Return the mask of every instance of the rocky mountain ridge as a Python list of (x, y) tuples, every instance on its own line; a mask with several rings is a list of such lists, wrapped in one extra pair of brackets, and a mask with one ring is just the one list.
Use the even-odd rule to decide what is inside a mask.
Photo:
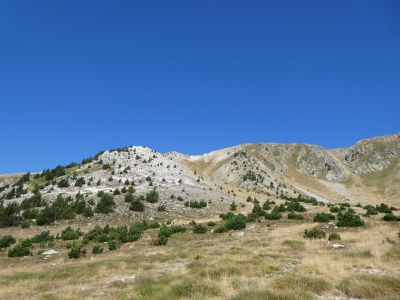
[[(100, 192), (115, 193), (117, 200), (118, 213), (127, 216), (132, 215), (119, 192), (133, 186), (136, 195), (145, 195), (153, 190), (158, 192), (160, 200), (157, 204), (148, 203), (151, 209), (146, 210), (147, 217), (156, 217), (160, 205), (165, 205), (165, 213), (160, 212), (165, 218), (173, 216), (207, 216), (227, 210), (232, 202), (242, 203), (249, 194), (256, 194), (260, 197), (297, 197), (301, 195), (314, 198), (321, 202), (336, 202), (349, 201), (355, 203), (379, 203), (383, 201), (400, 205), (400, 133), (371, 139), (363, 140), (348, 148), (334, 149), (326, 149), (320, 146), (307, 144), (288, 144), (268, 143), (244, 144), (211, 152), (206, 154), (193, 156), (172, 152), (162, 154), (147, 147), (135, 146), (105, 151), (80, 163), (45, 171), (39, 174), (22, 175), (1, 175), (0, 180), (0, 197), (5, 202), (20, 202), (33, 195), (34, 191), (39, 189), (43, 197), (53, 201), (60, 194), (67, 196), (85, 195), (86, 199), (93, 198)], [(207, 207), (200, 210), (193, 209), (186, 203), (201, 200), (207, 202)]]

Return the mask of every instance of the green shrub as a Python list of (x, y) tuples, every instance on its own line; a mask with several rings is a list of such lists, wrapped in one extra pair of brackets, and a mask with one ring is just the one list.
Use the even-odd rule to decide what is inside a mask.
[(341, 238), (339, 234), (337, 233), (331, 233), (328, 238), (329, 241), (334, 241), (341, 240)]
[(63, 230), (61, 234), (61, 239), (64, 240), (75, 240), (79, 239), (82, 235), (82, 233), (79, 228), (75, 230), (69, 226)]
[(94, 215), (94, 213), (91, 207), (90, 206), (86, 206), (83, 211), (83, 216), (86, 217), (93, 217)]
[(99, 213), (108, 214), (113, 212), (116, 204), (113, 198), (114, 197), (106, 193), (102, 195), (97, 205), (95, 210)]
[(103, 248), (99, 245), (94, 245), (92, 249), (92, 254), (99, 254), (103, 252)]
[(326, 233), (323, 231), (316, 228), (314, 228), (310, 230), (305, 230), (304, 233), (303, 237), (305, 238), (312, 239), (322, 239), (326, 237)]
[(339, 214), (338, 217), (337, 227), (353, 227), (362, 226), (365, 224), (364, 222), (359, 215), (356, 215), (349, 211), (348, 211), (343, 214)]
[(47, 206), (42, 210), (40, 211), (36, 219), (36, 224), (39, 225), (48, 225), (53, 223), (56, 219), (54, 211), (49, 207)]
[(166, 206), (163, 204), (162, 204), (158, 206), (157, 209), (159, 212), (163, 212), (166, 211)]
[(193, 228), (193, 233), (202, 234), (206, 233), (208, 231), (207, 229), (204, 225), (200, 224), (195, 224)]
[(114, 240), (110, 240), (109, 242), (108, 240), (108, 247), (110, 251), (117, 250), (119, 248), (120, 244), (119, 245), (118, 241)]
[(85, 179), (82, 177), (81, 177), (77, 179), (75, 183), (75, 187), (82, 187), (85, 183)]
[(159, 195), (155, 189), (153, 189), (153, 190), (146, 194), (146, 201), (150, 203), (154, 203), (158, 202), (159, 198)]
[(223, 233), (227, 231), (227, 228), (225, 226), (221, 226), (215, 229), (215, 233)]
[(377, 209), (380, 213), (384, 213), (387, 214), (392, 212), (388, 205), (387, 205), (383, 203), (382, 203), (378, 206), (376, 206), (376, 211)]
[(305, 217), (300, 214), (297, 214), (293, 212), (290, 212), (287, 217), (289, 218), (287, 219), (298, 220), (303, 220), (304, 218)]
[(247, 221), (245, 216), (241, 214), (239, 214), (227, 220), (225, 227), (229, 230), (240, 230), (245, 228), (246, 226), (246, 221)]
[(210, 221), (206, 224), (211, 227), (216, 225), (216, 223), (212, 221)]
[(51, 232), (47, 231), (42, 231), (42, 232), (32, 237), (30, 240), (33, 243), (38, 243), (40, 244), (54, 241), (54, 236), (49, 233)]
[(251, 214), (249, 214), (248, 218), (254, 220), (257, 219), (257, 218), (265, 216), (266, 214), (265, 210), (262, 208), (258, 202), (256, 202), (253, 204), (253, 208)]
[(131, 202), (130, 206), (130, 210), (135, 211), (142, 212), (145, 210), (145, 206), (144, 203), (137, 198), (136, 198)]
[(15, 243), (16, 243), (16, 239), (11, 235), (6, 235), (0, 238), (0, 249), (9, 247), (10, 246)]
[(236, 215), (232, 212), (229, 212), (225, 214), (221, 213), (219, 216), (220, 218), (224, 220), (228, 220), (234, 217)]
[(189, 201), (185, 202), (185, 206), (187, 207), (196, 208), (202, 208), (207, 207), (207, 202), (204, 200), (199, 201), (195, 200), (196, 201)]
[(271, 202), (268, 200), (266, 200), (263, 205), (262, 208), (265, 210), (270, 210), (271, 208)]
[(20, 243), (19, 243), (8, 251), (8, 256), (11, 257), (19, 257), (28, 256), (31, 254), (30, 249), (30, 248)]
[(328, 222), (335, 219), (335, 216), (329, 213), (318, 213), (314, 216), (313, 221), (316, 222)]
[(158, 235), (158, 238), (157, 245), (166, 245), (170, 236), (176, 233), (181, 232), (185, 232), (186, 230), (186, 228), (182, 226), (171, 226), (169, 227), (165, 225), (162, 225), (160, 228)]
[(3, 205), (3, 201), (0, 201), (0, 228), (5, 227), (18, 226), (22, 218), (20, 217), (20, 213), (21, 209), (17, 203), (11, 203), (4, 207)]
[(270, 212), (272, 213), (266, 213), (264, 217), (266, 218), (264, 219), (273, 220), (278, 220), (282, 218), (282, 214), (280, 212), (281, 209), (278, 207), (274, 207), (274, 209)]
[(64, 188), (69, 187), (69, 184), (68, 179), (64, 178), (60, 180), (57, 185), (59, 188)]
[(24, 228), (29, 228), (31, 224), (31, 221), (29, 220), (24, 220), (23, 222), (22, 220), (21, 226), (20, 224), (21, 228), (26, 229)]
[(86, 255), (86, 249), (82, 246), (84, 245), (76, 244), (72, 244), (72, 245), (69, 252), (68, 253), (68, 257), (72, 259), (77, 259), (81, 257), (82, 256)]
[(338, 213), (340, 210), (340, 208), (336, 206), (332, 206), (331, 208), (330, 206), (330, 212), (334, 213)]
[(296, 211), (297, 212), (303, 212), (307, 210), (301, 205), (299, 201), (293, 200), (295, 201), (286, 201), (285, 205), (287, 206), (286, 210), (290, 212)]
[(230, 210), (232, 211), (236, 211), (237, 207), (237, 204), (233, 201), (230, 205)]
[(391, 212), (392, 213), (387, 213), (383, 216), (382, 220), (387, 221), (400, 221), (400, 217), (399, 217), (395, 215)]
[(135, 201), (135, 198), (133, 194), (133, 193), (128, 192), (125, 196), (124, 198), (126, 203), (131, 203), (134, 199)]
[(253, 171), (249, 170), (243, 177), (243, 181), (248, 181), (246, 180), (253, 181), (257, 181), (257, 177), (255, 173)]

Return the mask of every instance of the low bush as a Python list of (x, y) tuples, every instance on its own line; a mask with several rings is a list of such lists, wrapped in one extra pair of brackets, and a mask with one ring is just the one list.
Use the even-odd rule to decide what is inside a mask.
[(103, 248), (99, 245), (94, 245), (92, 249), (92, 254), (99, 254), (103, 252)]
[(307, 210), (301, 205), (299, 201), (286, 201), (286, 203), (285, 203), (287, 211), (292, 212), (294, 211), (299, 212), (303, 212)]
[(392, 212), (389, 206), (383, 203), (382, 203), (378, 206), (376, 206), (376, 210), (380, 212), (380, 213), (384, 213), (387, 214)]
[(145, 204), (137, 198), (136, 198), (131, 202), (130, 206), (130, 210), (139, 212), (143, 212), (145, 209)]
[(185, 204), (186, 207), (195, 208), (202, 208), (207, 207), (207, 202), (204, 200), (199, 200), (201, 201), (194, 200), (196, 201), (186, 201)]
[(157, 211), (161, 212), (165, 212), (166, 210), (166, 205), (162, 204), (161, 204), (157, 207)]
[(9, 247), (10, 246), (15, 243), (16, 243), (16, 239), (11, 235), (6, 235), (0, 238), (0, 249)]
[(306, 230), (305, 229), (303, 236), (304, 238), (313, 239), (322, 239), (326, 237), (326, 233), (323, 231), (316, 228), (312, 228), (314, 229)]
[(387, 221), (400, 221), (400, 217), (399, 217), (395, 215), (391, 212), (392, 213), (387, 213), (383, 216), (382, 220)]
[(313, 221), (316, 222), (328, 222), (335, 219), (335, 216), (329, 213), (318, 213), (314, 216)]
[(287, 219), (298, 220), (303, 220), (304, 218), (304, 216), (300, 214), (297, 214), (293, 212), (290, 212), (287, 217), (289, 218)]
[(159, 195), (155, 189), (153, 189), (153, 190), (146, 194), (146, 201), (150, 203), (154, 203), (158, 202), (159, 198)]
[(86, 249), (82, 246), (84, 245), (78, 244), (72, 244), (72, 245), (69, 252), (68, 253), (68, 257), (72, 259), (77, 259), (81, 257), (86, 255)]
[(108, 247), (110, 251), (117, 250), (120, 246), (120, 242), (119, 244), (117, 240), (111, 240), (109, 241), (108, 242)]
[(337, 227), (355, 227), (362, 226), (365, 224), (364, 222), (359, 215), (355, 215), (355, 214), (349, 211), (348, 211), (343, 214), (339, 214), (338, 217)]
[(31, 255), (30, 248), (25, 245), (24, 245), (21, 243), (19, 243), (8, 251), (8, 256), (11, 257), (20, 257), (27, 256)]
[(216, 223), (212, 221), (210, 221), (206, 224), (211, 227), (216, 225)]
[(208, 231), (207, 229), (204, 225), (200, 224), (195, 224), (193, 228), (193, 233), (202, 234), (206, 233)]
[(112, 196), (106, 193), (103, 193), (97, 205), (95, 210), (99, 213), (108, 214), (113, 212), (116, 204)]
[(82, 235), (82, 233), (79, 228), (75, 230), (68, 226), (68, 227), (63, 230), (61, 234), (61, 239), (64, 240), (75, 240), (79, 239)]
[(166, 245), (169, 239), (173, 234), (186, 231), (186, 228), (182, 226), (174, 226), (176, 225), (170, 226), (162, 225), (160, 228), (158, 235), (157, 245)]
[(339, 234), (337, 233), (332, 233), (330, 234), (329, 235), (328, 240), (331, 241), (336, 241), (341, 240), (341, 238)]
[(38, 243), (40, 244), (54, 241), (54, 236), (49, 233), (51, 232), (47, 231), (44, 231), (36, 235), (29, 239), (33, 243)]
[(241, 214), (239, 214), (227, 220), (227, 221), (225, 225), (226, 229), (231, 230), (240, 230), (245, 228), (246, 226), (247, 220), (245, 216)]
[(280, 209), (276, 207), (274, 207), (274, 209), (270, 212), (272, 213), (267, 213), (264, 215), (265, 219), (270, 220), (278, 220), (282, 218), (282, 214), (280, 213)]

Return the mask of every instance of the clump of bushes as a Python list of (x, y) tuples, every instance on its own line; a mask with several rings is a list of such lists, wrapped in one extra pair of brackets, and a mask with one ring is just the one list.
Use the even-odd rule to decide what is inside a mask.
[(159, 196), (158, 192), (154, 189), (153, 190), (146, 194), (146, 201), (150, 203), (154, 203), (158, 202), (159, 198)]
[(30, 248), (22, 243), (19, 243), (8, 251), (8, 257), (20, 257), (32, 255), (31, 254)]
[(157, 209), (159, 212), (163, 212), (166, 211), (166, 205), (162, 204), (158, 206)]
[(328, 222), (335, 219), (335, 216), (329, 213), (318, 213), (314, 216), (313, 221), (316, 222)]
[(92, 249), (92, 254), (99, 254), (103, 252), (103, 248), (99, 245), (94, 245)]
[(265, 219), (270, 220), (278, 220), (282, 218), (282, 216), (281, 211), (283, 210), (284, 212), (285, 208), (283, 207), (282, 209), (282, 206), (277, 206), (272, 209), (271, 213), (266, 213), (265, 215)]
[(248, 218), (242, 214), (240, 214), (236, 215), (231, 212), (230, 212), (226, 214), (220, 214), (220, 217), (224, 220), (226, 220), (226, 223), (222, 226), (220, 227), (215, 230), (216, 233), (220, 233), (225, 232), (229, 230), (240, 230), (245, 228), (248, 220)]
[(303, 220), (304, 218), (304, 216), (300, 214), (297, 214), (293, 212), (290, 212), (287, 217), (289, 218), (287, 219), (298, 220)]
[(206, 233), (208, 231), (207, 229), (204, 225), (200, 224), (195, 224), (193, 228), (193, 233), (202, 234)]
[(227, 221), (225, 224), (226, 229), (231, 230), (240, 230), (245, 228), (246, 226), (246, 222), (247, 220), (245, 216), (241, 214), (238, 214), (227, 220)]
[(15, 243), (16, 243), (16, 239), (11, 235), (6, 235), (0, 238), (0, 251), (2, 248), (6, 248), (10, 246)]
[(199, 200), (201, 201), (194, 200), (196, 201), (186, 201), (185, 204), (186, 207), (195, 208), (202, 208), (207, 207), (207, 202), (204, 200)]
[(301, 205), (299, 201), (295, 200), (293, 201), (286, 201), (285, 205), (287, 206), (286, 210), (290, 212), (296, 211), (297, 212), (302, 212), (306, 211), (305, 207)]
[(395, 215), (391, 212), (390, 213), (386, 213), (383, 217), (382, 220), (387, 221), (400, 221), (400, 217), (399, 217)]
[(69, 226), (63, 230), (61, 234), (61, 239), (64, 240), (76, 240), (80, 238), (83, 235), (79, 228), (75, 230)]
[(319, 229), (315, 228), (309, 230), (305, 230), (303, 236), (304, 238), (313, 239), (322, 239), (326, 237), (326, 233), (323, 231)]
[(130, 210), (139, 212), (143, 212), (145, 209), (145, 204), (138, 198), (133, 198), (135, 199), (131, 201), (130, 206)]
[(51, 232), (47, 231), (42, 231), (42, 232), (36, 235), (31, 238), (30, 237), (30, 242), (33, 243), (37, 243), (41, 244), (51, 242), (55, 241), (54, 240), (54, 236), (49, 233)]
[(158, 239), (156, 243), (156, 245), (166, 245), (169, 239), (173, 234), (186, 231), (186, 228), (182, 226), (178, 226), (174, 225), (170, 226), (162, 225), (160, 228), (158, 235)]
[(108, 241), (108, 247), (110, 251), (116, 250), (120, 247), (120, 243), (116, 240), (112, 240)]
[(112, 195), (105, 193), (104, 192), (101, 196), (99, 201), (98, 202), (95, 210), (99, 213), (108, 214), (113, 212), (116, 205)]
[(68, 253), (68, 257), (72, 259), (77, 259), (81, 257), (86, 255), (86, 250), (83, 246), (82, 244), (76, 244), (74, 243), (71, 247), (69, 252)]
[(337, 226), (340, 227), (354, 227), (363, 226), (365, 223), (361, 218), (360, 216), (355, 214), (351, 211), (349, 210), (342, 214), (338, 214), (338, 219)]
[(331, 233), (328, 238), (329, 241), (336, 241), (341, 240), (341, 238), (339, 234), (337, 233)]

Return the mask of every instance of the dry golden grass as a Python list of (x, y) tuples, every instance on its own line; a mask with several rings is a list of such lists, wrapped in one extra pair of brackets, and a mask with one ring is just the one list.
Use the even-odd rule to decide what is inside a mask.
[[(92, 255), (88, 246), (88, 256), (77, 260), (68, 259), (66, 249), (60, 248), (61, 256), (45, 260), (37, 255), (26, 258), (8, 258), (5, 251), (0, 252), (0, 299), (7, 299), (176, 299), (315, 299), (320, 295), (326, 297), (337, 295), (342, 297), (387, 298), (399, 298), (400, 258), (400, 241), (397, 236), (398, 224), (385, 223), (375, 219), (369, 219), (365, 227), (354, 229), (324, 229), (328, 232), (339, 232), (345, 247), (342, 251), (333, 249), (327, 240), (307, 240), (302, 237), (304, 231), (317, 225), (308, 221), (289, 221), (285, 219), (280, 221), (263, 221), (259, 223), (248, 223), (242, 237), (235, 232), (219, 234), (211, 233), (196, 235), (190, 232), (173, 235), (166, 246), (151, 246), (151, 240), (157, 235), (157, 229), (148, 230), (139, 241), (123, 245), (119, 251), (110, 251), (97, 255)], [(18, 229), (14, 227), (11, 232), (19, 237), (31, 235), (45, 228)], [(61, 227), (50, 227), (53, 233), (61, 232)], [(0, 236), (11, 231), (2, 229)], [(318, 211), (322, 208), (309, 208)]]

